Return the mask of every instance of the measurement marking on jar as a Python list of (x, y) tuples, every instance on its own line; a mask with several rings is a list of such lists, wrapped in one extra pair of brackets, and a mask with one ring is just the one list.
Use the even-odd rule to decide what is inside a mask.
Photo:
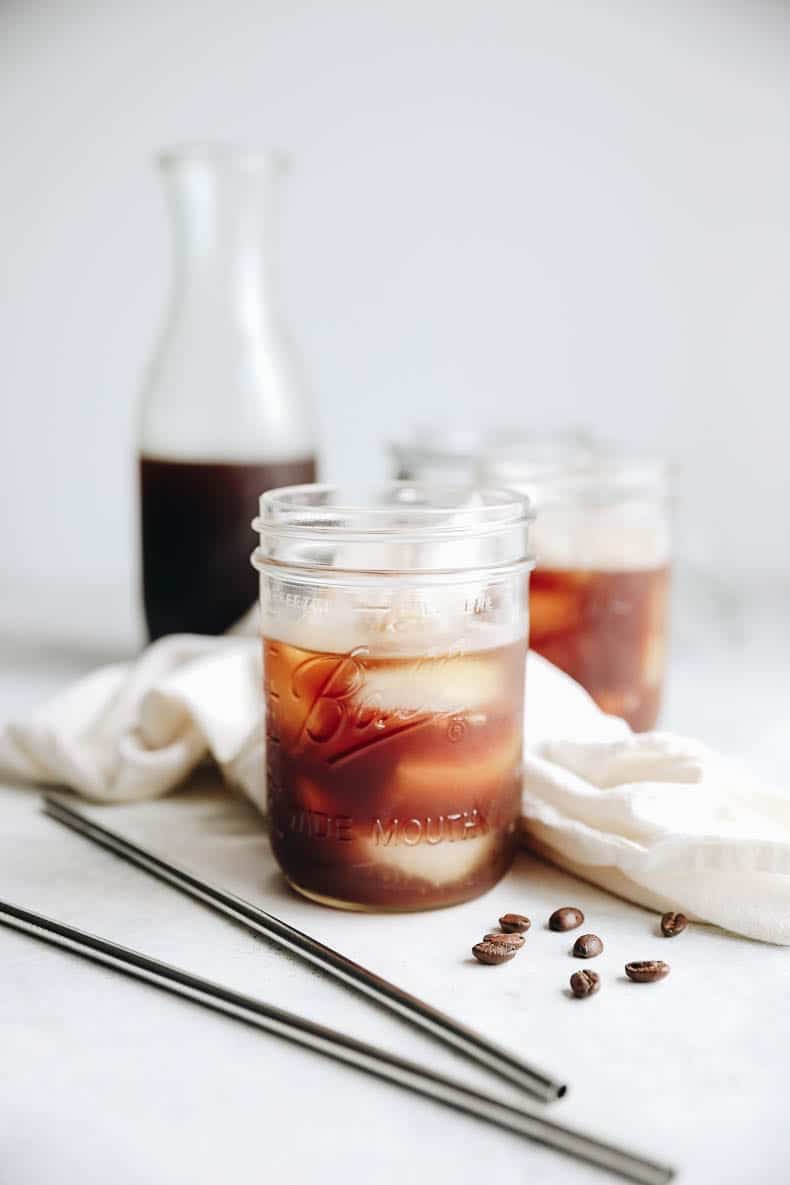
[(490, 612), (494, 607), (494, 602), (493, 597), (489, 594), (481, 594), (475, 597), (467, 599), (464, 603), (464, 613), (481, 614)]

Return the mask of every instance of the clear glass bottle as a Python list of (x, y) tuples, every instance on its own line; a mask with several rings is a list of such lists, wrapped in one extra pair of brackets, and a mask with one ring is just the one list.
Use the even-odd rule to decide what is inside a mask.
[(272, 196), (280, 165), (272, 154), (213, 147), (165, 152), (158, 160), (171, 214), (174, 249), (173, 293), (162, 336), (149, 368), (143, 394), (139, 431), (144, 605), (150, 638), (174, 632), (222, 633), (255, 602), (256, 579), (249, 562), (249, 525), (263, 489), (315, 480), (313, 421), (297, 365), (279, 317), (272, 289)]
[(456, 489), (403, 482), (385, 486), (359, 497), (325, 485), (271, 491), (261, 498), (256, 566), (259, 570), (267, 721), (266, 761), (270, 832), (274, 853), (291, 885), (315, 901), (355, 909), (401, 910), (433, 908), (471, 899), (494, 885), (509, 867), (516, 847), (520, 812), (525, 660), (528, 640), (528, 500), (509, 491), (479, 490), (471, 497)]

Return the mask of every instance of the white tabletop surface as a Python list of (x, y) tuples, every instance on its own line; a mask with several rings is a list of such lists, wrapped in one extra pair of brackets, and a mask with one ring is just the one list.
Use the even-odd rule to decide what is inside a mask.
[[(790, 1035), (790, 953), (697, 925), (672, 941), (659, 937), (656, 917), (522, 854), (504, 882), (479, 901), (441, 912), (383, 917), (345, 914), (316, 907), (289, 894), (275, 869), (260, 816), (206, 774), (191, 787), (160, 803), (100, 809), (111, 825), (283, 917), (569, 1081), (569, 1095), (551, 1107), (551, 1115), (678, 1165), (680, 1181), (702, 1185), (778, 1185), (788, 1179), (783, 1139), (787, 1114), (787, 1052)], [(0, 1185), (219, 1185), (424, 1182), (572, 1185), (610, 1178), (532, 1144), (59, 951), (1, 929)], [(0, 788), (0, 897), (93, 931), (514, 1098), (506, 1087), (339, 985), (40, 815), (35, 790), (5, 785)], [(668, 710), (671, 727), (697, 734), (790, 784), (787, 662), (769, 629), (763, 637), (737, 640), (738, 662), (723, 645), (677, 654)], [(567, 997), (573, 936), (548, 932), (545, 918), (559, 905), (579, 905), (606, 948), (594, 965), (604, 981), (599, 995), (580, 1002)], [(0, 689), (0, 712), (17, 711), (74, 674), (86, 660), (52, 653), (10, 661)], [(523, 952), (511, 964), (496, 968), (478, 966), (470, 957), (470, 946), (508, 909), (527, 913), (534, 921)], [(632, 985), (622, 975), (627, 959), (667, 958), (673, 973), (658, 985)]]

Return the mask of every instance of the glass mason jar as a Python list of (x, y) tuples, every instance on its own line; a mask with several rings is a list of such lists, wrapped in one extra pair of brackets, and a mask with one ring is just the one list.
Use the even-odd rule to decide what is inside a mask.
[(172, 632), (222, 633), (242, 616), (255, 601), (256, 581), (249, 563), (249, 527), (262, 489), (316, 479), (313, 422), (297, 361), (281, 321), (273, 274), (273, 199), (282, 166), (270, 153), (209, 146), (164, 152), (158, 161), (171, 215), (174, 251), (172, 298), (160, 341), (149, 368), (142, 398), (139, 432), (143, 589), (149, 636), (153, 639)]
[(259, 571), (266, 707), (268, 808), (273, 851), (290, 884), (299, 892), (322, 903), (351, 909), (408, 910), (450, 905), (479, 895), (498, 881), (513, 860), (520, 813), (524, 680), (528, 630), (528, 499), (508, 491), (465, 491), (395, 482), (356, 500), (331, 485), (311, 485), (271, 491), (260, 498), (260, 545), (252, 560)]
[(537, 512), (532, 542), (537, 564), (530, 585), (531, 647), (583, 685), (604, 711), (623, 717), (638, 732), (654, 727), (660, 710), (667, 644), (670, 549), (670, 471), (666, 463), (627, 460), (603, 451), (583, 457), (558, 454), (553, 463), (548, 456), (538, 465), (510, 450), (490, 453), (481, 464), (484, 479), (508, 484), (528, 494)]

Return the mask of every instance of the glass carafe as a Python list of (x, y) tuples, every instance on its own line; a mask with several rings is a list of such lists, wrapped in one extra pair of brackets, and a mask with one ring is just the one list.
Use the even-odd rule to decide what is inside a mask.
[(263, 489), (315, 480), (315, 447), (312, 420), (301, 377), (279, 317), (272, 290), (272, 200), (279, 164), (270, 154), (221, 148), (198, 148), (163, 153), (158, 160), (171, 214), (174, 249), (173, 291), (164, 329), (148, 372), (143, 395), (139, 433), (143, 584), (147, 628), (151, 639), (173, 632), (221, 633), (241, 617), (256, 599), (256, 578), (249, 562), (249, 525)]

